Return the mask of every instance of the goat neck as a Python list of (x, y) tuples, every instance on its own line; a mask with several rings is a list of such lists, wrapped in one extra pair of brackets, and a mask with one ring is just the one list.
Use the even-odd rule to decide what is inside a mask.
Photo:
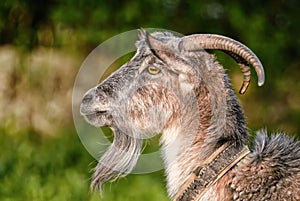
[[(181, 118), (178, 119), (164, 129), (161, 141), (162, 145), (162, 149), (166, 170), (168, 187), (168, 191), (171, 197), (174, 197), (186, 182), (195, 169), (200, 166), (208, 158), (220, 147), (226, 143), (234, 143), (237, 149), (242, 146), (248, 135), (243, 113), (234, 93), (226, 76), (221, 67), (217, 69), (214, 83), (221, 83), (215, 86), (206, 84), (203, 80), (199, 85), (189, 92), (182, 96), (182, 101), (185, 106), (182, 110)], [(207, 191), (208, 194), (216, 189), (211, 189)], [(214, 66), (220, 66), (218, 63), (214, 62)], [(218, 184), (217, 182), (214, 186), (215, 188)]]

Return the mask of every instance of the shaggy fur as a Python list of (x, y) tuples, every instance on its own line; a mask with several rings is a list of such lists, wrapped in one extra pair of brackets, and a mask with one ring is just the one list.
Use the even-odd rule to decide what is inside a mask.
[[(101, 188), (102, 183), (129, 173), (137, 162), (141, 149), (142, 139), (150, 137), (158, 133), (162, 133), (161, 142), (167, 177), (167, 186), (170, 197), (174, 197), (195, 169), (218, 148), (225, 143), (235, 143), (237, 148), (244, 145), (248, 139), (248, 133), (243, 112), (223, 68), (216, 60), (215, 56), (201, 49), (194, 51), (182, 47), (181, 40), (169, 33), (155, 33), (150, 37), (143, 34), (139, 35), (140, 39), (137, 43), (137, 53), (131, 60), (99, 85), (90, 90), (85, 94), (80, 108), (87, 121), (96, 127), (109, 126), (114, 130), (115, 137), (112, 145), (99, 161), (94, 173), (92, 188)], [(276, 134), (271, 137), (267, 136), (266, 132), (262, 131), (257, 136), (252, 152), (224, 175), (221, 179), (209, 188), (200, 200), (300, 200), (300, 144), (286, 136), (282, 134)], [(242, 60), (238, 57), (237, 61)]]

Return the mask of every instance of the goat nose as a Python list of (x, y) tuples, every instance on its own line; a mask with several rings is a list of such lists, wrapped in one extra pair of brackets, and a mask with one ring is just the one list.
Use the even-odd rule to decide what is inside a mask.
[(89, 103), (92, 99), (93, 98), (92, 95), (88, 94), (86, 94), (83, 98), (82, 103), (85, 104)]

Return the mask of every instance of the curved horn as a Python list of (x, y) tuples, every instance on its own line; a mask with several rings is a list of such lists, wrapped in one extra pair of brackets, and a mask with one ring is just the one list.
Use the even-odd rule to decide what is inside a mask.
[(258, 86), (263, 86), (265, 79), (264, 70), (262, 65), (260, 61), (254, 53), (247, 47), (241, 43), (230, 38), (224, 36), (211, 34), (194, 34), (196, 35), (191, 35), (183, 37), (179, 47), (186, 50), (209, 49), (221, 50), (233, 57), (238, 64), (242, 71), (244, 78), (243, 84), (240, 90), (241, 94), (245, 93), (250, 82), (250, 70), (249, 63), (253, 66), (257, 74), (258, 78)]
[(232, 52), (227, 51), (223, 51), (225, 52), (233, 58), (238, 64), (243, 74), (244, 78), (243, 77), (243, 82), (242, 86), (239, 91), (240, 94), (244, 94), (246, 91), (250, 83), (251, 77), (251, 72), (250, 67), (247, 61), (246, 62), (243, 58), (236, 54)]

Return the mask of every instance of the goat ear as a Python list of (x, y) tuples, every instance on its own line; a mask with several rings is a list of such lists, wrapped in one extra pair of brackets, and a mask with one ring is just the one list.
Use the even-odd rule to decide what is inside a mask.
[(150, 33), (146, 32), (145, 33), (145, 41), (147, 45), (155, 56), (159, 59), (165, 63), (169, 66), (170, 66), (174, 65), (174, 61), (180, 60), (180, 56), (173, 50), (175, 49), (171, 49), (167, 43), (151, 35)]
[(161, 51), (167, 52), (171, 52), (172, 51), (168, 50), (167, 45), (165, 44), (160, 40), (151, 35), (150, 33), (143, 29), (138, 29), (137, 32), (138, 38), (141, 40), (145, 40), (145, 41), (147, 45), (156, 56), (163, 60), (159, 55), (160, 55)]
[(160, 40), (151, 35), (149, 32), (145, 32), (145, 37), (147, 45), (148, 44), (151, 49), (156, 50), (156, 49), (160, 50), (165, 49), (164, 46), (165, 46), (163, 42)]
[(159, 58), (159, 59), (164, 60), (165, 54), (170, 54), (172, 52), (167, 46), (164, 42), (158, 39), (153, 36), (148, 32), (144, 32), (145, 34), (145, 41), (148, 46), (151, 50), (153, 54)]
[(143, 32), (145, 33), (145, 40), (148, 46), (154, 55), (159, 59), (164, 62), (167, 66), (167, 67), (176, 72), (179, 74), (187, 74), (191, 76), (195, 74), (195, 70), (193, 67), (193, 65), (183, 58), (182, 57), (179, 52), (177, 52), (175, 47), (168, 43), (156, 38), (147, 32)]
[(140, 40), (144, 40), (146, 37), (146, 31), (143, 29), (138, 29), (137, 31), (137, 35)]

